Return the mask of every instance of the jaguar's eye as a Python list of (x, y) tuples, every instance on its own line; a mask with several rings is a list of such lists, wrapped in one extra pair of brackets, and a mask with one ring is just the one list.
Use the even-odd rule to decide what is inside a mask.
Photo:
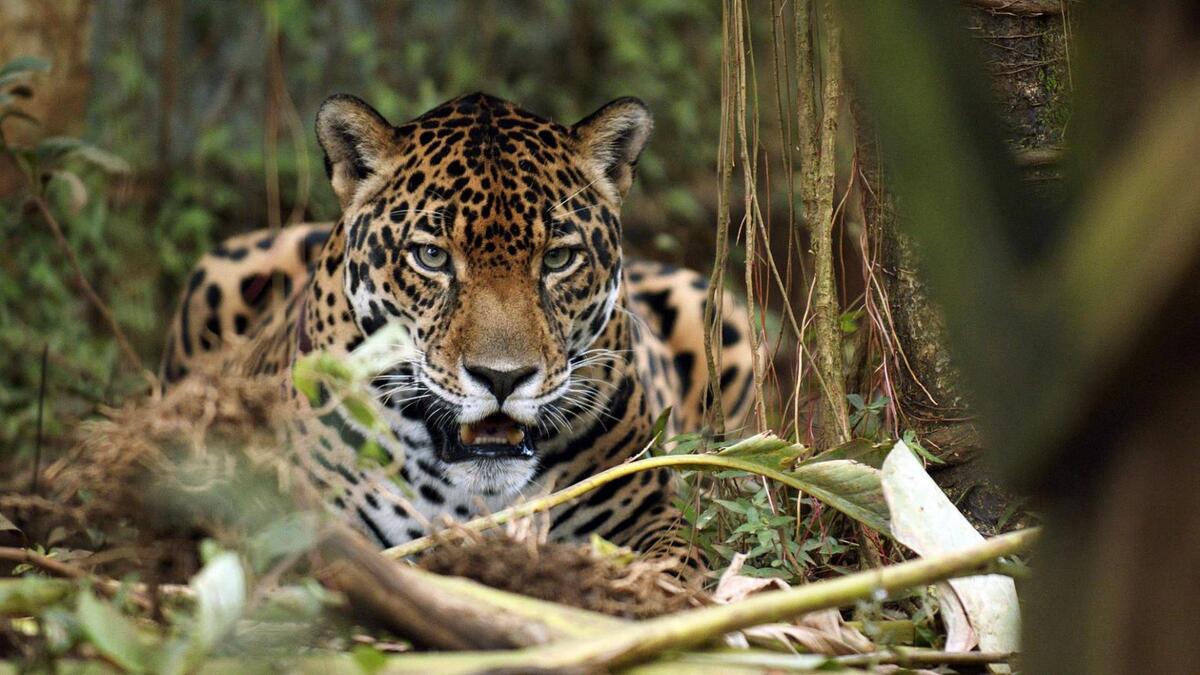
[(565, 247), (548, 250), (543, 257), (543, 265), (546, 270), (551, 271), (558, 271), (566, 268), (574, 261), (576, 254), (576, 249)]
[(425, 244), (427, 245), (419, 245), (415, 247), (415, 257), (420, 264), (426, 268), (433, 271), (440, 271), (446, 268), (449, 262), (449, 256), (448, 252), (437, 246)]

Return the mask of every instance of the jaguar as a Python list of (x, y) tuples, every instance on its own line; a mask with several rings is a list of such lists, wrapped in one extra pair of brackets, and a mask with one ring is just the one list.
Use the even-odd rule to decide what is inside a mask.
[[(390, 434), (367, 428), (333, 399), (320, 417), (296, 418), (296, 460), (330, 503), (382, 547), (394, 546), (424, 535), (446, 518), (467, 519), (593, 475), (644, 453), (658, 435), (699, 430), (715, 399), (704, 350), (707, 280), (692, 270), (622, 256), (620, 211), (653, 125), (649, 110), (638, 98), (618, 98), (571, 126), (552, 122), (501, 99), (476, 92), (450, 101), (395, 127), (360, 98), (332, 95), (319, 109), (315, 128), (341, 215), (334, 224), (306, 224), (236, 235), (205, 254), (189, 276), (167, 336), (160, 377), (167, 388), (204, 364), (230, 374), (279, 377), (297, 411), (320, 407), (298, 392), (292, 380), (296, 359), (317, 351), (348, 355), (386, 326), (397, 324), (411, 337), (412, 356), (370, 382)], [(670, 472), (661, 470), (628, 475), (550, 513), (550, 533), (555, 539), (576, 540), (593, 534), (646, 553), (661, 550), (677, 517)], [(744, 308), (723, 293), (723, 324), (714, 332), (720, 401), (728, 428), (738, 428), (751, 404), (751, 356)], [(365, 441), (374, 439), (385, 457), (381, 467), (356, 461)]]

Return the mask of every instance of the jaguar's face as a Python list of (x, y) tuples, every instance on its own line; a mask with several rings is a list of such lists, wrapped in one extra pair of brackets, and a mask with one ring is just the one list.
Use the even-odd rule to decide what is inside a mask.
[(604, 330), (618, 298), (621, 264), (618, 206), (632, 179), (636, 160), (650, 128), (649, 116), (639, 101), (620, 99), (571, 128), (537, 118), (504, 101), (477, 94), (452, 101), (396, 129), (355, 98), (337, 97), (326, 103), (318, 117), (318, 131), (327, 154), (334, 187), (345, 205), (346, 238), (345, 291), (358, 327), (367, 335), (393, 320), (406, 326), (422, 355), (420, 361), (383, 379), (385, 389), (423, 409), (446, 472), (482, 492), (502, 492), (522, 487), (535, 472), (537, 438), (554, 425), (555, 406), (572, 396), (573, 370), (585, 361), (587, 349)]

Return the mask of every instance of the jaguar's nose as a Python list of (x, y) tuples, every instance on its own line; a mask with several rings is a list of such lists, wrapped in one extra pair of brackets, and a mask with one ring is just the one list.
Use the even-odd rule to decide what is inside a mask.
[(514, 389), (528, 381), (537, 373), (537, 368), (530, 366), (515, 369), (499, 370), (484, 366), (472, 365), (464, 365), (465, 369), (470, 376), (487, 387), (495, 397), (499, 406), (503, 406), (504, 402)]

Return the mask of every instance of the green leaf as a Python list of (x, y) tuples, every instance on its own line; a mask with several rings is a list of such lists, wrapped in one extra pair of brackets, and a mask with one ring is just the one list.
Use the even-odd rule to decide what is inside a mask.
[(62, 161), (72, 156), (76, 156), (109, 174), (127, 173), (131, 170), (126, 161), (116, 155), (77, 138), (57, 136), (44, 139), (36, 145), (37, 157), (40, 163), (45, 164)]
[(713, 501), (728, 510), (741, 515), (745, 515), (749, 506), (741, 502), (719, 499), (713, 499)]
[(59, 160), (78, 150), (84, 144), (80, 139), (62, 136), (55, 136), (40, 140), (35, 149), (38, 162), (44, 163)]
[(63, 170), (55, 170), (50, 172), (50, 185), (61, 185), (66, 191), (67, 210), (73, 215), (78, 214), (86, 204), (88, 200), (88, 191), (82, 180), (74, 172)]
[(827, 459), (817, 462), (805, 463), (788, 470), (794, 461), (805, 449), (802, 445), (789, 443), (771, 435), (762, 434), (745, 440), (718, 453), (717, 457), (745, 464), (745, 468), (800, 490), (877, 531), (889, 533), (889, 513), (881, 489), (879, 470), (866, 464), (848, 459)]
[(363, 671), (369, 675), (378, 672), (383, 669), (387, 662), (387, 658), (385, 654), (377, 649), (367, 645), (356, 645), (352, 651), (352, 655), (355, 661)]
[(806, 451), (803, 445), (790, 443), (770, 434), (760, 434), (744, 440), (722, 450), (717, 455), (725, 457), (750, 460), (756, 463), (776, 470), (788, 468)]
[(128, 174), (131, 170), (130, 164), (126, 160), (115, 154), (91, 144), (85, 143), (74, 153), (80, 158), (109, 174)]
[(0, 66), (0, 79), (14, 74), (21, 73), (44, 72), (50, 70), (50, 63), (45, 59), (39, 57), (29, 56), (22, 56), (9, 61)]
[(808, 465), (831, 460), (853, 460), (877, 468), (881, 467), (884, 460), (892, 447), (892, 442), (876, 443), (863, 439), (856, 439), (825, 451), (801, 462), (801, 465)]
[(652, 427), (652, 435), (651, 433), (652, 443), (656, 446), (660, 446), (662, 437), (670, 417), (672, 410), (671, 406), (667, 406), (657, 417)]
[(0, 616), (14, 616), (38, 614), (42, 609), (66, 598), (74, 589), (74, 585), (66, 580), (38, 577), (12, 578), (0, 579)]
[(269, 524), (250, 539), (247, 546), (247, 555), (254, 570), (260, 573), (265, 572), (272, 563), (282, 557), (307, 550), (314, 545), (320, 518), (316, 513), (306, 511), (287, 514)]
[(134, 672), (151, 672), (156, 658), (155, 643), (140, 632), (135, 624), (112, 606), (98, 599), (90, 591), (86, 590), (80, 594), (77, 614), (82, 628), (93, 646), (110, 660), (126, 670)]

